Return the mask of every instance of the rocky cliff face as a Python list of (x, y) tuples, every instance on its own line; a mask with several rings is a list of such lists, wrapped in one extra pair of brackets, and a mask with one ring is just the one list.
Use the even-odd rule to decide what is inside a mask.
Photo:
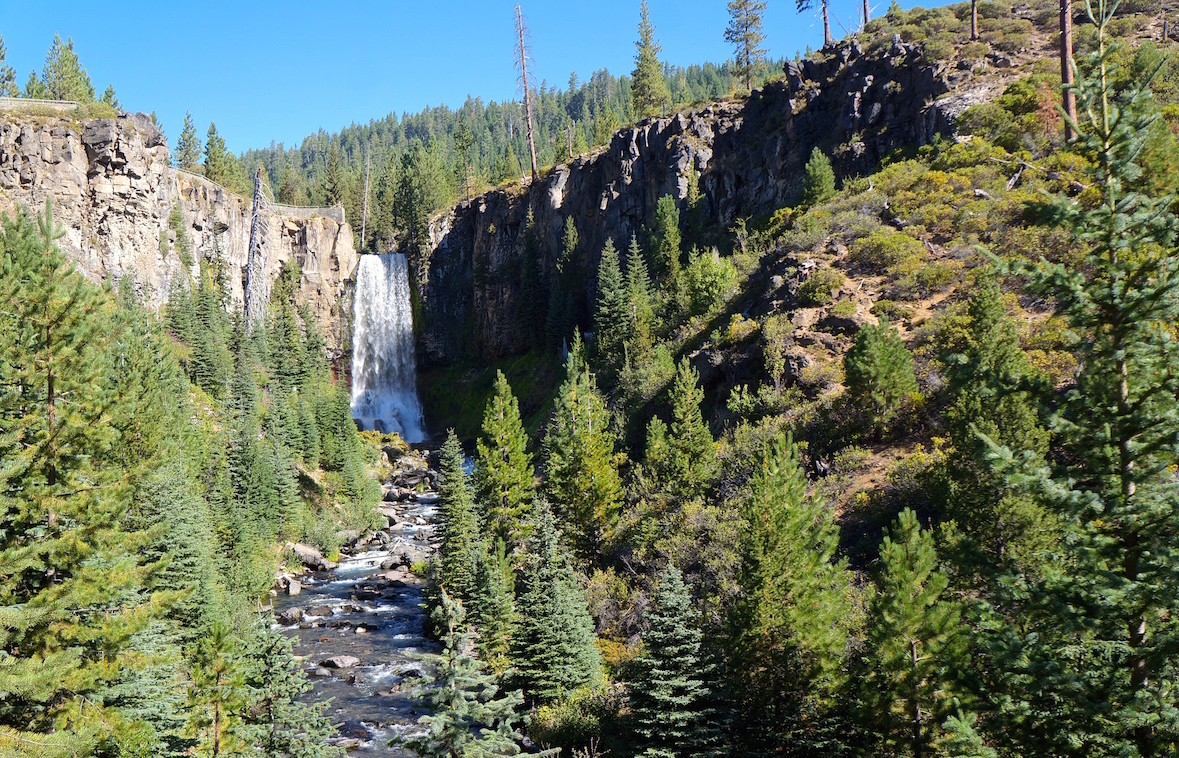
[[(546, 286), (551, 284), (565, 219), (575, 219), (589, 272), (596, 271), (600, 250), (608, 237), (623, 249), (633, 235), (652, 225), (658, 198), (668, 193), (682, 203), (687, 197), (691, 170), (697, 171), (707, 217), (723, 225), (796, 202), (801, 195), (804, 164), (816, 145), (831, 155), (837, 173), (845, 177), (867, 172), (894, 148), (923, 144), (950, 131), (952, 120), (964, 107), (961, 93), (954, 93), (944, 67), (925, 61), (919, 47), (896, 42), (888, 49), (868, 56), (854, 42), (842, 44), (822, 59), (788, 65), (785, 79), (758, 90), (743, 102), (725, 103), (643, 123), (617, 133), (607, 148), (559, 166), (532, 186), (495, 189), (433, 222), (430, 248), (415, 255), (418, 301), (419, 360), (444, 365), (468, 354), (499, 358), (526, 350), (518, 319), (523, 228), (530, 208), (540, 237)], [(596, 285), (591, 274), (583, 291), (589, 308)]]
[[(192, 280), (199, 275), (199, 261), (219, 259), (229, 272), (230, 296), (234, 303), (241, 305), (250, 229), (251, 204), (205, 178), (171, 169), (166, 139), (143, 114), (79, 121), (69, 118), (5, 114), (0, 122), (0, 210), (11, 211), (18, 207), (38, 209), (51, 197), (56, 220), (67, 232), (59, 244), (91, 281), (118, 280), (132, 275), (144, 301), (154, 307), (161, 306), (177, 278)], [(340, 315), (342, 298), (349, 290), (358, 264), (352, 234), (341, 209), (296, 209), (280, 207), (269, 217), (273, 242), (265, 273), (273, 280), (286, 262), (296, 260), (303, 269), (298, 298), (314, 309), (331, 345), (338, 350), (347, 342), (346, 325), (349, 319)], [(175, 235), (168, 221), (174, 207), (178, 207), (193, 245), (192, 268), (186, 268), (175, 249)]]

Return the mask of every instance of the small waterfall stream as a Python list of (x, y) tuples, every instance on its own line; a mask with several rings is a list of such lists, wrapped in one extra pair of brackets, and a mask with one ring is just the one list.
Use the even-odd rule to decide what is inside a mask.
[(399, 433), (404, 440), (411, 443), (421, 442), (424, 437), (423, 411), (417, 393), (412, 313), (406, 256), (399, 254), (361, 255), (357, 277), (354, 314), (351, 406), (354, 417), (365, 429)]

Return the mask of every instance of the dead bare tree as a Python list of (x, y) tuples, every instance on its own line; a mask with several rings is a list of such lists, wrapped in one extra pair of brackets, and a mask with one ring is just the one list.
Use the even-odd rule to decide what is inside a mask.
[(1073, 30), (1071, 0), (1060, 0), (1060, 44), (1061, 76), (1063, 91), (1063, 109), (1065, 113), (1065, 136), (1067, 141), (1073, 141), (1076, 137), (1074, 126), (1076, 122), (1076, 102), (1074, 88), (1074, 75), (1072, 62), (1073, 54)]
[(531, 162), (532, 178), (535, 182), (538, 178), (537, 158), (534, 137), (530, 80), (528, 72), (527, 63), (530, 56), (530, 48), (527, 43), (529, 33), (524, 21), (520, 4), (515, 6), (518, 42), (516, 49), (517, 66), (519, 71), (519, 85), (523, 91), (527, 128), (527, 138)]

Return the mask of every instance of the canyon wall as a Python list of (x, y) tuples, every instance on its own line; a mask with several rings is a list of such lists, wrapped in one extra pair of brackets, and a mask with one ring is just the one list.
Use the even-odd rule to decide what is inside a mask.
[[(57, 243), (87, 277), (96, 282), (133, 277), (143, 302), (158, 309), (177, 280), (195, 281), (201, 261), (220, 260), (228, 273), (229, 296), (235, 306), (243, 303), (252, 203), (201, 177), (171, 168), (168, 145), (162, 133), (142, 114), (124, 114), (116, 119), (85, 119), (6, 112), (0, 115), (0, 211), (12, 212), (21, 207), (40, 210), (50, 197), (55, 218), (66, 233)], [(340, 311), (354, 280), (358, 258), (342, 209), (300, 209), (278, 206), (270, 217), (272, 244), (265, 271), (272, 281), (287, 261), (298, 261), (303, 272), (297, 299), (313, 308), (331, 347), (338, 352), (349, 341), (344, 331), (351, 319)], [(176, 234), (168, 222), (174, 207), (179, 209), (192, 244), (191, 266), (185, 266), (176, 247)]]
[(816, 145), (831, 157), (838, 176), (846, 177), (869, 172), (893, 149), (924, 144), (951, 131), (952, 121), (976, 97), (955, 89), (956, 71), (923, 59), (921, 48), (894, 40), (891, 46), (867, 55), (855, 42), (843, 43), (818, 58), (787, 65), (785, 76), (739, 101), (711, 105), (665, 118), (655, 118), (618, 132), (607, 147), (553, 168), (537, 182), (495, 189), (433, 221), (429, 249), (411, 251), (416, 279), (419, 359), (428, 364), (447, 364), (465, 357), (499, 358), (527, 350), (519, 316), (523, 232), (530, 209), (541, 241), (541, 265), (546, 288), (551, 286), (565, 220), (572, 216), (580, 233), (580, 248), (589, 274), (584, 280), (584, 312), (592, 312), (598, 258), (607, 237), (624, 250), (632, 236), (653, 225), (657, 201), (667, 193), (684, 205), (692, 171), (697, 172), (706, 217), (722, 226), (797, 202), (802, 192), (803, 166)]

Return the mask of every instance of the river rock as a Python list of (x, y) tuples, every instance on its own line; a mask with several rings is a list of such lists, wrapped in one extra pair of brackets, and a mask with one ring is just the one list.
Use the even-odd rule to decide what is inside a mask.
[(337, 563), (327, 560), (317, 548), (301, 543), (295, 543), (289, 546), (290, 551), (294, 553), (304, 565), (316, 571), (326, 571), (333, 570), (338, 567)]
[(304, 616), (315, 617), (330, 617), (333, 613), (331, 606), (321, 605), (323, 606), (315, 606), (304, 611)]
[(290, 579), (286, 588), (286, 594), (289, 596), (296, 596), (300, 594), (301, 590), (301, 584), (298, 580)]
[(368, 740), (370, 737), (369, 732), (362, 722), (355, 720), (349, 720), (340, 725), (338, 732), (341, 737), (362, 740)]
[(331, 669), (346, 669), (354, 667), (360, 663), (359, 659), (355, 657), (346, 655), (339, 655), (320, 661), (320, 666)]
[(323, 678), (330, 677), (332, 674), (331, 670), (322, 666), (315, 666), (307, 670), (310, 676)]
[(299, 623), (303, 618), (303, 611), (299, 608), (291, 608), (286, 611), (279, 613), (276, 618), (279, 623), (285, 626), (290, 626)]
[(362, 626), (358, 626), (355, 630), (355, 634), (364, 634), (368, 633), (366, 628)]

